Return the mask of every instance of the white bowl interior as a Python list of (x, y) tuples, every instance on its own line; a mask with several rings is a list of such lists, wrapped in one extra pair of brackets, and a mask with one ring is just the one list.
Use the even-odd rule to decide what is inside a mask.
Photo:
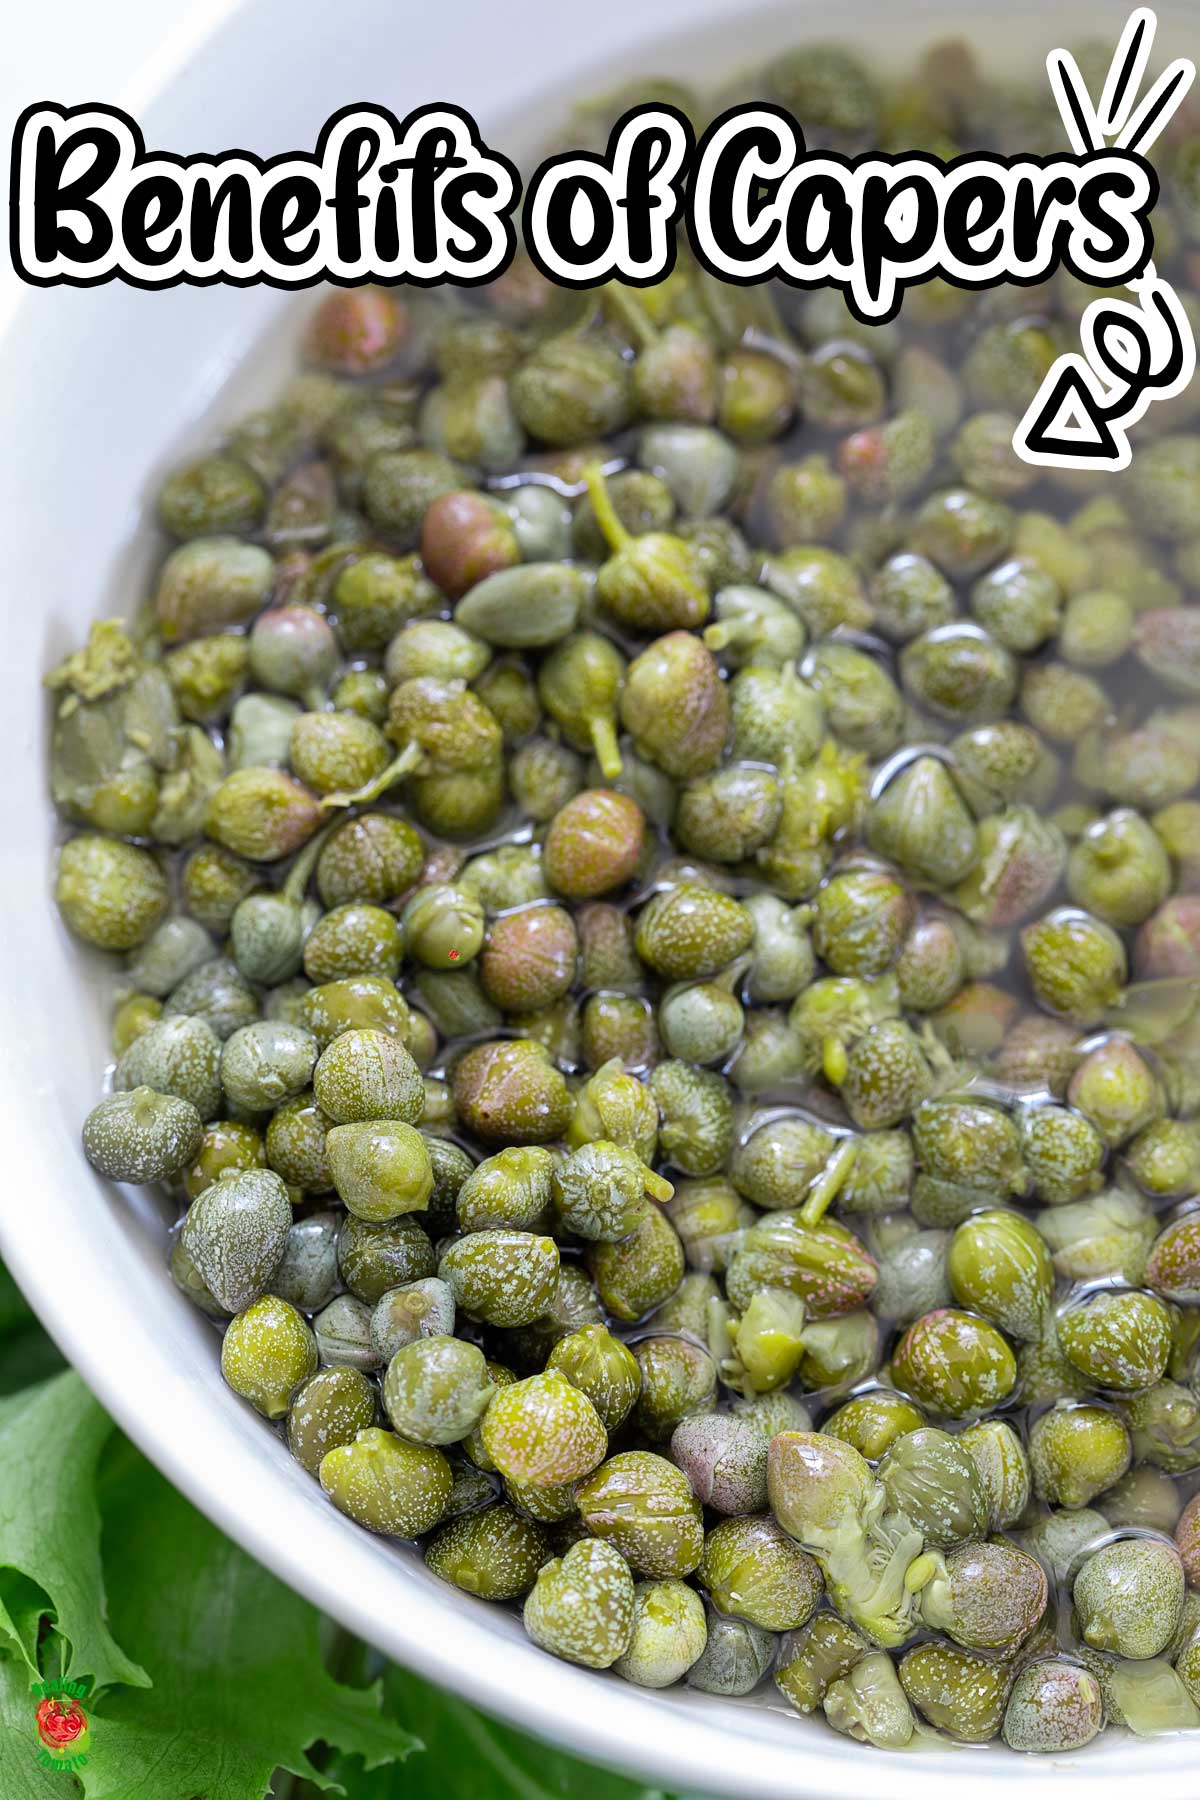
[[(0, 985), (8, 1028), (0, 1037), (0, 1109), (9, 1175), (0, 1216), (1, 1251), (49, 1330), (123, 1428), (192, 1500), (281, 1577), (390, 1655), (524, 1728), (678, 1791), (755, 1796), (853, 1796), (885, 1786), (895, 1800), (940, 1800), (970, 1784), (981, 1800), (1033, 1777), (1067, 1795), (1103, 1800), (1133, 1776), (1151, 1774), (1162, 1800), (1194, 1794), (1194, 1748), (1183, 1738), (1144, 1743), (1111, 1733), (1082, 1756), (1024, 1764), (998, 1750), (921, 1748), (886, 1760), (774, 1705), (719, 1701), (680, 1690), (659, 1696), (558, 1663), (532, 1647), (514, 1615), (473, 1601), (436, 1581), (413, 1551), (372, 1538), (337, 1515), (276, 1436), (219, 1379), (216, 1334), (171, 1285), (164, 1263), (165, 1222), (149, 1197), (98, 1183), (79, 1150), (79, 1123), (94, 1101), (106, 1057), (107, 1015), (97, 969), (65, 935), (49, 899), (55, 827), (44, 788), (45, 705), (37, 681), (95, 618), (120, 614), (140, 597), (157, 544), (145, 507), (162, 467), (277, 386), (304, 304), (265, 289), (178, 289), (152, 294), (119, 287), (29, 293), (0, 347), (0, 384), (7, 410), (5, 638), (9, 655), (10, 757), (0, 848), (6, 903), (0, 926)], [(359, 97), (405, 110), (441, 98), (466, 104), (497, 148), (529, 152), (572, 95), (601, 90), (610, 77), (640, 69), (719, 81), (797, 39), (840, 37), (906, 56), (940, 35), (964, 35), (1017, 62), (1073, 33), (1116, 35), (1126, 8), (1107, 3), (1050, 15), (1034, 0), (995, 10), (975, 0), (922, 0), (902, 14), (878, 0), (856, 0), (834, 24), (808, 5), (747, 14), (734, 0), (614, 0), (586, 16), (548, 0), (458, 0), (448, 33), (438, 9), (347, 0), (331, 10), (246, 0), (143, 113), (147, 143), (182, 152), (238, 145), (263, 154), (307, 146), (331, 109)], [(1159, 11), (1178, 26), (1197, 15), (1183, 2)]]

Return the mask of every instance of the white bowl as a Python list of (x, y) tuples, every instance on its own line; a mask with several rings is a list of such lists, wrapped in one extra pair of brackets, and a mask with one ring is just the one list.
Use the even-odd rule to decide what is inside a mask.
[[(1143, 1743), (1112, 1733), (1079, 1757), (1024, 1763), (995, 1748), (882, 1756), (768, 1704), (724, 1702), (680, 1690), (660, 1696), (570, 1667), (535, 1650), (513, 1614), (475, 1602), (435, 1580), (414, 1553), (361, 1532), (334, 1511), (275, 1434), (220, 1381), (215, 1333), (171, 1285), (163, 1260), (164, 1220), (147, 1197), (98, 1183), (79, 1151), (79, 1122), (94, 1101), (106, 1055), (106, 1016), (94, 968), (62, 930), (49, 898), (55, 828), (45, 791), (45, 708), (38, 677), (100, 617), (123, 613), (143, 591), (156, 543), (145, 509), (163, 465), (276, 384), (297, 306), (271, 290), (180, 289), (154, 294), (113, 287), (29, 293), (0, 346), (0, 390), (5, 396), (4, 631), (8, 716), (0, 861), (5, 899), (0, 936), (0, 1132), (6, 1176), (0, 1235), (1, 1252), (50, 1332), (126, 1432), (204, 1512), (284, 1580), (385, 1652), (499, 1716), (583, 1755), (674, 1789), (772, 1799), (888, 1793), (892, 1800), (949, 1800), (968, 1787), (982, 1800), (1034, 1779), (1075, 1800), (1110, 1800), (1134, 1776), (1152, 1780), (1157, 1800), (1195, 1795), (1195, 1747), (1184, 1739)], [(453, 9), (344, 0), (333, 8), (251, 0), (233, 12), (141, 114), (148, 144), (182, 152), (238, 145), (263, 154), (308, 146), (331, 109), (354, 99), (382, 101), (401, 114), (417, 103), (450, 98), (475, 111), (492, 144), (519, 151), (562, 110), (561, 94), (596, 91), (610, 75), (640, 67), (718, 79), (805, 35), (916, 47), (944, 33), (982, 36), (1003, 51), (1066, 29), (1060, 8), (1048, 22), (1036, 0), (993, 10), (973, 0), (898, 8), (856, 0), (831, 21), (808, 5), (748, 16), (736, 0), (615, 0), (585, 12), (560, 0), (457, 0)], [(1081, 34), (1119, 28), (1125, 8), (1090, 5), (1073, 15)], [(238, 371), (270, 326), (273, 345), (252, 371)]]

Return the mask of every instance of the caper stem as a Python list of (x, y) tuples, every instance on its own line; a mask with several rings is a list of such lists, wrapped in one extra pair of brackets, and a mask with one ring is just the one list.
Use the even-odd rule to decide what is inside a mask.
[(621, 284), (615, 282), (609, 284), (603, 291), (604, 305), (630, 333), (636, 345), (644, 348), (657, 340), (659, 333), (645, 309), (629, 290)]
[(706, 627), (701, 634), (703, 642), (714, 653), (722, 651), (735, 641), (738, 635), (731, 624), (727, 622), (716, 622)]
[(859, 1140), (853, 1137), (846, 1137), (841, 1142), (812, 1186), (800, 1211), (801, 1223), (806, 1226), (817, 1225), (842, 1188), (857, 1160), (859, 1152)]
[(324, 796), (320, 803), (323, 809), (334, 807), (344, 808), (369, 803), (406, 776), (421, 768), (425, 760), (424, 751), (413, 741), (377, 776), (355, 791), (334, 793)]
[(831, 1034), (825, 1037), (822, 1044), (822, 1071), (832, 1087), (840, 1087), (845, 1080), (849, 1065), (847, 1050), (842, 1040)]
[(631, 536), (620, 519), (610, 497), (602, 466), (599, 462), (591, 462), (584, 472), (585, 483), (595, 511), (597, 522), (606, 541), (612, 550), (618, 551), (625, 549), (631, 541)]
[(594, 714), (589, 721), (589, 730), (597, 760), (606, 779), (614, 780), (621, 774), (623, 763), (618, 744), (613, 716), (607, 714)]
[(672, 1183), (648, 1167), (644, 1167), (644, 1179), (645, 1191), (654, 1199), (664, 1204), (670, 1200), (674, 1193), (674, 1187)]
[(290, 900), (297, 902), (301, 900), (324, 843), (342, 821), (333, 819), (316, 834), (296, 857), (282, 886), (282, 894)]

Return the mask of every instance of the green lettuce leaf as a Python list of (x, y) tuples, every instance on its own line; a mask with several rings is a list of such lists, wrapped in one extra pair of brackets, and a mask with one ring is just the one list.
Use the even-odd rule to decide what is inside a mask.
[(0, 1395), (14, 1393), (57, 1372), (64, 1366), (63, 1359), (53, 1342), (41, 1327), (7, 1269), (0, 1263)]
[(32, 1652), (43, 1603), (32, 1594), (31, 1585), (44, 1596), (44, 1610), (70, 1645), (69, 1678), (89, 1678), (97, 1687), (119, 1682), (145, 1686), (149, 1677), (121, 1648), (107, 1627), (105, 1583), (100, 1558), (100, 1519), (95, 1490), (96, 1459), (114, 1427), (77, 1374), (68, 1371), (0, 1401), (0, 1570), (20, 1579), (0, 1581), (0, 1631), (36, 1674)]
[(277, 1767), (305, 1776), (321, 1787), (337, 1787), (336, 1779), (321, 1772), (305, 1753), (316, 1742), (327, 1742), (362, 1759), (361, 1768), (403, 1758), (418, 1745), (413, 1735), (381, 1711), (381, 1686), (348, 1687), (331, 1676), (323, 1660), (320, 1615), (221, 1534), (123, 1441), (118, 1441), (103, 1480), (104, 1555), (115, 1633), (148, 1670), (153, 1686), (149, 1693), (113, 1688), (94, 1702), (90, 1760), (81, 1777), (88, 1800), (250, 1800), (265, 1793)]
[(388, 1767), (357, 1775), (349, 1758), (334, 1756), (327, 1770), (343, 1782), (352, 1800), (674, 1800), (664, 1791), (593, 1766), (493, 1720), (460, 1699), (391, 1664), (382, 1677), (387, 1711), (419, 1732), (427, 1753), (405, 1768)]
[(81, 1792), (73, 1776), (43, 1768), (36, 1763), (40, 1747), (35, 1725), (37, 1699), (31, 1692), (29, 1671), (23, 1659), (15, 1655), (0, 1656), (0, 1792), (6, 1800), (71, 1800)]

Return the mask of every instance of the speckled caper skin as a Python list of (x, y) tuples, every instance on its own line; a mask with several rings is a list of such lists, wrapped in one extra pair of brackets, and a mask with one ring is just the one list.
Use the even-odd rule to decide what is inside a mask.
[(465, 1125), (486, 1142), (515, 1144), (547, 1142), (563, 1135), (571, 1118), (571, 1100), (561, 1073), (553, 1066), (542, 1047), (525, 1039), (484, 1044), (468, 1051), (455, 1066), (453, 1078), (454, 1104)]
[(360, 1431), (350, 1442), (326, 1452), (318, 1468), (322, 1488), (338, 1509), (368, 1529), (383, 1535), (412, 1539), (437, 1525), (451, 1496), (452, 1481), (450, 1466), (440, 1449), (409, 1443), (381, 1428), (371, 1427)]
[(1036, 997), (1047, 1010), (1083, 1025), (1095, 1024), (1118, 997), (1126, 975), (1126, 958), (1123, 944), (1112, 927), (1080, 910), (1063, 909), (1025, 928), (1020, 937), (1027, 970)]
[(906, 1651), (898, 1666), (899, 1679), (907, 1697), (929, 1723), (962, 1743), (983, 1743), (996, 1738), (1002, 1726), (1010, 1677), (1007, 1666), (944, 1641), (932, 1640)]
[(1004, 1540), (969, 1543), (947, 1552), (940, 1568), (919, 1592), (921, 1618), (935, 1630), (943, 1631), (963, 1648), (1010, 1653), (1018, 1649), (1042, 1617), (1048, 1598), (1047, 1578), (1039, 1562)]
[(324, 1193), (334, 1186), (326, 1152), (326, 1135), (333, 1122), (317, 1105), (310, 1090), (306, 1090), (278, 1106), (270, 1117), (265, 1134), (265, 1162), (290, 1185), (312, 1192)]
[(457, 1304), (467, 1315), (495, 1326), (510, 1328), (529, 1324), (545, 1312), (553, 1297), (559, 1270), (559, 1252), (552, 1239), (521, 1230), (492, 1229), (472, 1232), (450, 1244), (441, 1257), (438, 1274), (452, 1289)]
[(215, 947), (211, 937), (195, 920), (182, 916), (174, 916), (164, 921), (138, 949), (129, 955), (125, 971), (128, 982), (140, 992), (162, 999), (178, 986), (186, 977), (212, 957)]
[(380, 1120), (334, 1126), (326, 1136), (326, 1149), (333, 1181), (340, 1199), (351, 1213), (370, 1222), (383, 1222), (406, 1212), (424, 1210), (433, 1189), (432, 1165), (425, 1142), (414, 1128), (400, 1121)]
[(240, 1027), (256, 1021), (260, 1015), (260, 1002), (252, 984), (244, 978), (234, 962), (224, 957), (215, 957), (197, 967), (167, 995), (162, 1012), (162, 1019), (189, 1017), (204, 1021), (223, 1043)]
[(387, 1364), (400, 1349), (422, 1338), (453, 1333), (456, 1309), (453, 1295), (447, 1284), (433, 1276), (388, 1289), (376, 1302), (370, 1316), (370, 1342), (381, 1363)]
[(1011, 1424), (1001, 1419), (988, 1419), (969, 1426), (958, 1434), (957, 1442), (975, 1464), (987, 1504), (989, 1528), (994, 1531), (1012, 1528), (1024, 1514), (1030, 1500), (1032, 1480), (1028, 1457), (1021, 1439)]
[(225, 1331), (221, 1356), (222, 1373), (231, 1387), (267, 1418), (278, 1419), (288, 1411), (293, 1392), (317, 1370), (317, 1347), (312, 1331), (300, 1313), (285, 1300), (267, 1294), (236, 1315)]
[(1109, 1410), (1061, 1401), (1035, 1421), (1030, 1431), (1030, 1457), (1035, 1489), (1039, 1498), (1052, 1504), (1073, 1507), (1085, 1506), (1126, 1474), (1132, 1456), (1129, 1433), (1121, 1419)]
[(639, 752), (674, 780), (686, 780), (708, 772), (720, 761), (730, 726), (730, 702), (713, 654), (690, 632), (672, 630), (652, 644), (630, 663), (620, 701), (621, 720)]
[(904, 1396), (884, 1388), (876, 1388), (848, 1400), (823, 1420), (822, 1429), (825, 1434), (838, 1438), (854, 1447), (866, 1460), (877, 1461), (904, 1434), (918, 1431), (924, 1422), (922, 1413)]
[(1068, 1360), (1097, 1387), (1127, 1392), (1153, 1387), (1165, 1371), (1171, 1347), (1172, 1321), (1166, 1306), (1151, 1293), (1131, 1292), (1100, 1292), (1081, 1303), (1066, 1308), (1057, 1318), (1057, 1340)]
[(287, 1190), (280, 1177), (270, 1170), (247, 1170), (214, 1183), (193, 1202), (183, 1222), (182, 1244), (216, 1299), (231, 1312), (240, 1312), (263, 1294), (283, 1253), (293, 1216)]
[(683, 1471), (656, 1453), (634, 1450), (613, 1455), (580, 1484), (576, 1494), (582, 1519), (592, 1534), (618, 1549), (636, 1571), (654, 1578), (686, 1577), (699, 1567), (704, 1545), (702, 1510)]
[(117, 1063), (112, 1082), (116, 1093), (147, 1086), (159, 1093), (188, 1101), (206, 1122), (218, 1114), (223, 1093), (219, 1073), (222, 1051), (221, 1041), (203, 1019), (184, 1016), (165, 1017), (135, 1040)]
[(578, 940), (572, 918), (561, 906), (537, 905), (507, 913), (492, 923), (480, 964), (481, 982), (485, 993), (497, 1006), (510, 1013), (532, 1013), (553, 1006), (569, 992), (575, 981)]
[(670, 1437), (677, 1425), (686, 1418), (706, 1412), (715, 1404), (717, 1380), (716, 1365), (706, 1349), (680, 1336), (660, 1335), (640, 1339), (633, 1350), (642, 1376), (635, 1416), (640, 1431), (652, 1442), (660, 1442)]
[(438, 1576), (464, 1592), (497, 1601), (515, 1600), (528, 1591), (540, 1570), (551, 1557), (549, 1535), (543, 1527), (502, 1502), (461, 1516), (439, 1530), (425, 1549), (425, 1563)]
[(983, 1534), (988, 1522), (987, 1498), (977, 1467), (959, 1439), (934, 1428), (919, 1427), (897, 1438), (884, 1454), (876, 1471), (893, 1510), (907, 1518), (922, 1532), (927, 1546), (946, 1548)]
[(1200, 1187), (1200, 1133), (1192, 1122), (1167, 1118), (1152, 1121), (1143, 1128), (1125, 1150), (1125, 1167), (1140, 1191), (1155, 1199), (1179, 1199)]
[(856, 1041), (845, 1055), (845, 1066), (838, 1084), (841, 1098), (854, 1124), (865, 1130), (885, 1129), (897, 1125), (925, 1099), (933, 1083), (928, 1063), (912, 1030), (903, 1021), (884, 1020)]
[[(551, 1188), (554, 1204), (564, 1226), (574, 1235), (589, 1241), (617, 1242), (635, 1230), (641, 1218), (649, 1171), (632, 1152), (602, 1138), (587, 1143), (559, 1161), (552, 1175)], [(670, 1198), (669, 1186), (662, 1188), (662, 1196)]]
[(1145, 1277), (1148, 1286), (1165, 1299), (1184, 1305), (1200, 1302), (1200, 1214), (1186, 1213), (1165, 1227), (1151, 1246), (1146, 1264)]
[(314, 1313), (328, 1304), (340, 1287), (337, 1265), (337, 1241), (339, 1222), (333, 1212), (313, 1212), (294, 1221), (289, 1230), (284, 1252), (272, 1275), (271, 1290), (278, 1297), (286, 1300), (303, 1312)]
[(493, 1394), (483, 1420), (482, 1443), (500, 1473), (511, 1480), (541, 1487), (557, 1486), (584, 1477), (602, 1461), (608, 1442), (603, 1425), (590, 1400), (555, 1369), (499, 1389)]
[(229, 1310), (223, 1306), (212, 1293), (183, 1245), (181, 1238), (176, 1237), (172, 1246), (168, 1265), (172, 1280), (179, 1289), (205, 1316), (222, 1324), (226, 1323), (230, 1316)]
[(84, 941), (105, 950), (129, 950), (142, 943), (161, 922), (169, 909), (169, 893), (166, 877), (159, 863), (144, 849), (99, 834), (85, 833), (68, 841), (60, 851), (54, 895), (62, 917), (72, 932)]
[(830, 878), (816, 896), (813, 939), (816, 952), (836, 975), (871, 977), (882, 973), (897, 956), (911, 922), (911, 901), (900, 883), (883, 871), (856, 869)]
[(1104, 1721), (1104, 1708), (1099, 1684), (1093, 1675), (1076, 1665), (1058, 1660), (1037, 1661), (1019, 1674), (1010, 1693), (1004, 1714), (1003, 1737), (1010, 1749), (1032, 1753), (1055, 1754), (1084, 1747), (1101, 1731)]
[(371, 1339), (371, 1308), (348, 1293), (339, 1293), (312, 1319), (321, 1366), (349, 1366), (367, 1373), (379, 1368), (380, 1358)]
[(94, 1169), (114, 1181), (141, 1183), (164, 1180), (179, 1172), (198, 1153), (204, 1136), (204, 1126), (197, 1109), (186, 1100), (158, 1094), (148, 1087), (137, 1087), (102, 1100), (85, 1119), (82, 1135), (84, 1153)]
[(605, 1326), (592, 1323), (564, 1336), (553, 1346), (545, 1366), (560, 1373), (590, 1399), (607, 1433), (614, 1433), (632, 1410), (641, 1388), (642, 1370), (639, 1361), (624, 1342), (611, 1334)]
[(1021, 1546), (1039, 1558), (1055, 1582), (1064, 1583), (1084, 1552), (1093, 1549), (1108, 1533), (1107, 1522), (1099, 1511), (1085, 1507), (1038, 1512), (1031, 1525), (1020, 1534)]
[(973, 1308), (997, 1325), (1012, 1339), (1035, 1339), (1042, 1335), (1044, 1317), (1054, 1290), (1054, 1271), (1051, 1257), (1042, 1238), (1020, 1213), (996, 1210), (978, 1213), (960, 1225), (952, 1238), (947, 1255), (947, 1271), (954, 1296), (961, 1306)]
[(419, 836), (405, 820), (383, 813), (366, 813), (348, 820), (325, 842), (317, 862), (316, 883), (323, 904), (330, 908), (357, 900), (378, 905), (389, 904), (410, 888), (420, 874), (425, 852)]
[(383, 1384), (383, 1406), (394, 1429), (409, 1441), (440, 1446), (458, 1442), (467, 1436), (485, 1413), (493, 1392), (482, 1351), (451, 1335), (424, 1336), (396, 1351), (388, 1365)]
[(926, 1102), (916, 1110), (913, 1120), (914, 1149), (921, 1167), (930, 1175), (980, 1188), (989, 1198), (997, 1189), (1020, 1194), (1025, 1183), (1018, 1126), (1008, 1115), (995, 1107), (949, 1097)]
[(350, 1293), (365, 1304), (374, 1305), (389, 1288), (409, 1282), (435, 1275), (437, 1260), (433, 1246), (419, 1218), (404, 1215), (382, 1222), (364, 1220), (351, 1213), (342, 1221), (338, 1243), (338, 1265), (341, 1278)]
[(268, 1018), (238, 1029), (226, 1041), (221, 1053), (220, 1080), (227, 1097), (237, 1107), (251, 1113), (266, 1111), (299, 1094), (309, 1086), (317, 1056), (316, 1040), (306, 1029)]
[(799, 1296), (815, 1317), (838, 1316), (858, 1308), (869, 1298), (877, 1278), (876, 1266), (858, 1236), (827, 1216), (810, 1227), (800, 1213), (784, 1211), (765, 1214), (748, 1230), (728, 1266), (725, 1280), (728, 1297), (735, 1306), (746, 1306), (761, 1288), (780, 1288)]
[(320, 1369), (301, 1385), (292, 1396), (287, 1416), (288, 1448), (309, 1474), (317, 1475), (322, 1458), (330, 1451), (351, 1443), (358, 1434), (372, 1425), (376, 1414), (376, 1394), (371, 1384), (359, 1370), (344, 1366)]
[(670, 1442), (671, 1457), (687, 1476), (695, 1496), (715, 1512), (728, 1516), (764, 1512), (767, 1501), (767, 1439), (751, 1425), (729, 1414), (707, 1413), (685, 1418), (674, 1429)]
[(680, 1680), (700, 1656), (707, 1640), (707, 1624), (704, 1604), (699, 1595), (680, 1580), (636, 1583), (633, 1631), (629, 1647), (614, 1663), (615, 1672), (636, 1685), (654, 1689), (665, 1688)]
[(374, 975), (394, 979), (400, 968), (402, 957), (402, 941), (399, 925), (390, 913), (379, 907), (356, 902), (334, 908), (324, 915), (309, 934), (304, 947), (304, 973), (318, 985), (358, 975)]
[(314, 1068), (312, 1079), (314, 1096), (321, 1109), (336, 1125), (383, 1119), (415, 1124), (421, 1116), (424, 1096), (417, 1068), (407, 1050), (395, 1037), (380, 1031), (351, 1029), (339, 1034), (321, 1055)]
[(924, 1316), (907, 1329), (892, 1358), (893, 1377), (919, 1404), (956, 1419), (989, 1410), (1009, 1396), (1016, 1382), (1016, 1364), (1011, 1350), (1001, 1333), (983, 1319), (949, 1307)]
[(734, 1111), (732, 1090), (727, 1082), (717, 1073), (692, 1068), (675, 1060), (657, 1063), (648, 1084), (660, 1111), (659, 1144), (669, 1163), (691, 1176), (711, 1175), (722, 1165), (732, 1146), (734, 1134)]
[(379, 976), (356, 975), (313, 986), (305, 993), (302, 1005), (303, 1021), (323, 1051), (340, 1033), (352, 1030), (380, 1031), (404, 1040), (410, 1024), (410, 1009), (391, 981)]
[(148, 994), (135, 992), (119, 1002), (112, 1012), (110, 1039), (113, 1052), (118, 1058), (138, 1036), (161, 1018), (163, 1009), (161, 1001)]
[(536, 1644), (565, 1660), (598, 1669), (610, 1667), (628, 1649), (634, 1629), (635, 1591), (628, 1564), (618, 1551), (607, 1543), (585, 1540), (571, 1546), (564, 1556), (544, 1565), (525, 1604), (523, 1616), (526, 1630)]
[(966, 876), (976, 856), (976, 831), (974, 822), (948, 768), (938, 759), (926, 755), (906, 765), (873, 802), (865, 825), (870, 846), (879, 854), (896, 863), (920, 881), (941, 888)]
[(900, 1326), (907, 1325), (926, 1314), (948, 1306), (952, 1298), (945, 1270), (945, 1257), (950, 1235), (943, 1231), (908, 1230), (902, 1241), (889, 1244), (885, 1255), (876, 1250), (879, 1262), (879, 1277), (873, 1297), (876, 1310), (880, 1318), (893, 1319)]
[(535, 1372), (544, 1362), (554, 1344), (569, 1333), (586, 1325), (604, 1322), (604, 1310), (592, 1281), (585, 1268), (574, 1262), (560, 1261), (556, 1283), (546, 1309), (528, 1325), (507, 1330), (501, 1341), (502, 1355), (523, 1373)]
[(1109, 1147), (1118, 1147), (1156, 1118), (1163, 1108), (1162, 1090), (1154, 1070), (1136, 1047), (1125, 1038), (1110, 1036), (1087, 1054), (1072, 1075), (1066, 1098), (1086, 1116)]
[(782, 1117), (760, 1125), (737, 1144), (730, 1160), (730, 1177), (737, 1191), (759, 1208), (774, 1210), (799, 1206), (832, 1155), (837, 1143), (830, 1132), (797, 1117)]
[(513, 1146), (483, 1160), (468, 1173), (456, 1192), (455, 1209), (459, 1227), (468, 1233), (502, 1227), (519, 1231), (531, 1229), (547, 1214), (551, 1199), (554, 1159), (549, 1151), (540, 1146)]
[(707, 1534), (698, 1576), (720, 1609), (770, 1630), (796, 1630), (807, 1622), (824, 1591), (819, 1566), (781, 1528), (769, 1514), (725, 1520)]
[(1105, 1154), (1104, 1141), (1088, 1119), (1066, 1107), (1055, 1105), (1043, 1105), (1027, 1109), (1022, 1120), (1022, 1156), (1039, 1200), (1052, 1205), (1063, 1204), (1082, 1197), (1099, 1186)]
[(218, 844), (252, 861), (270, 863), (288, 856), (307, 842), (321, 823), (320, 805), (311, 791), (285, 771), (250, 767), (235, 770), (226, 776), (209, 801), (205, 830)]
[(258, 872), (236, 855), (216, 844), (202, 844), (187, 855), (180, 872), (181, 899), (188, 913), (209, 931), (220, 932), (226, 930), (236, 906), (255, 886), (259, 879)]
[(777, 1641), (774, 1634), (743, 1620), (722, 1615), (710, 1605), (706, 1609), (707, 1636), (704, 1649), (685, 1677), (688, 1686), (701, 1692), (728, 1697), (740, 1697), (752, 1692), (764, 1678), (774, 1657)]
[(845, 1676), (867, 1651), (868, 1645), (859, 1632), (829, 1611), (819, 1611), (804, 1629), (782, 1639), (774, 1677), (775, 1685), (800, 1714), (811, 1714), (820, 1707), (831, 1684)]
[(205, 1125), (202, 1138), (192, 1161), (182, 1173), (183, 1186), (191, 1201), (228, 1171), (236, 1172), (249, 1168), (269, 1166), (263, 1136), (253, 1127), (236, 1121), (217, 1120)]
[(1177, 1630), (1184, 1599), (1186, 1573), (1176, 1548), (1163, 1540), (1147, 1538), (1125, 1538), (1095, 1550), (1075, 1576), (1072, 1590), (1077, 1624), (1086, 1643), (1099, 1650), (1137, 1660), (1157, 1656), (1170, 1644)]
[(547, 879), (558, 892), (576, 900), (593, 898), (622, 887), (637, 870), (645, 845), (646, 821), (640, 805), (628, 795), (605, 789), (590, 789), (572, 798), (555, 814), (546, 837), (544, 851)]
[(635, 942), (639, 958), (666, 980), (693, 980), (714, 974), (749, 946), (754, 930), (752, 918), (738, 902), (716, 890), (684, 881), (655, 895), (639, 915)]
[(605, 1306), (617, 1319), (630, 1322), (643, 1318), (673, 1294), (684, 1275), (685, 1261), (682, 1244), (670, 1221), (655, 1204), (644, 1202), (632, 1231), (618, 1242), (601, 1242), (589, 1247), (586, 1262)]

